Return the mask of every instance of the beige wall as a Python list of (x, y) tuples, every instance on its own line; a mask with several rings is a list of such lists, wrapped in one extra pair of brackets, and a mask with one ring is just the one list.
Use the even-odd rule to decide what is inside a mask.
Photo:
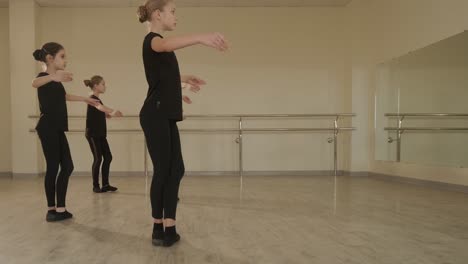
[(9, 65), (9, 10), (6, 8), (0, 8), (0, 118), (2, 121), (2, 128), (0, 131), (0, 172), (10, 172), (11, 170), (11, 128), (10, 91), (9, 72), (10, 74)]
[[(208, 85), (200, 94), (191, 96), (195, 104), (185, 107), (186, 114), (291, 113), (350, 112), (349, 91), (349, 74), (345, 36), (346, 9), (341, 8), (182, 8), (178, 10), (179, 22), (178, 34), (203, 31), (219, 31), (225, 33), (232, 46), (231, 50), (224, 54), (202, 47), (193, 47), (177, 52), (182, 72), (195, 74), (207, 79)], [(103, 74), (109, 86), (108, 94), (102, 97), (105, 103), (120, 108), (125, 114), (137, 114), (143, 102), (147, 88), (144, 78), (141, 57), (141, 43), (147, 29), (136, 20), (134, 8), (90, 9), (69, 9), (41, 8), (40, 41), (59, 41), (66, 47), (69, 57), (69, 70), (75, 73), (75, 81), (66, 85), (68, 92), (83, 95), (89, 91), (80, 82), (93, 74)], [(244, 158), (246, 170), (332, 170), (332, 145), (325, 140), (332, 134), (314, 134), (256, 135), (245, 136)], [(231, 171), (237, 169), (237, 147), (234, 135), (203, 135), (191, 134), (182, 138), (187, 171)], [(111, 135), (109, 139), (114, 153), (113, 171), (139, 171), (142, 167), (142, 152), (143, 140), (141, 136)], [(91, 154), (83, 135), (69, 135), (76, 171), (88, 171), (91, 163)], [(299, 120), (294, 122), (269, 122), (270, 126), (292, 125), (297, 126), (331, 126), (332, 122), (319, 121), (315, 123)], [(186, 122), (180, 127), (209, 126), (236, 127), (236, 120), (229, 122)], [(344, 154), (340, 159), (342, 169), (349, 169), (348, 146), (341, 142), (340, 147)], [(85, 107), (81, 104), (69, 104), (69, 114), (85, 114)], [(123, 126), (121, 122), (109, 121), (109, 127)], [(137, 121), (125, 123), (127, 127), (140, 127)], [(84, 124), (75, 121), (71, 126), (78, 128)], [(110, 28), (102, 19), (114, 23)], [(254, 126), (251, 120), (245, 125)]]
[(353, 94), (353, 98), (369, 98), (369, 100), (362, 99), (361, 104), (366, 104), (369, 109), (369, 116), (367, 124), (370, 132), (369, 143), (369, 156), (371, 171), (381, 173), (451, 183), (468, 185), (468, 169), (436, 167), (412, 164), (376, 161), (374, 157), (374, 92), (375, 84), (373, 80), (377, 64), (399, 56), (459, 33), (468, 28), (468, 17), (465, 12), (468, 8), (468, 2), (463, 0), (440, 1), (436, 0), (395, 0), (391, 1), (381, 0), (354, 0), (349, 7), (350, 26), (352, 26), (353, 38), (352, 54), (353, 58), (353, 92), (357, 82), (366, 85), (368, 89), (360, 92), (360, 94)]
[[(461, 0), (440, 1), (436, 0), (354, 0), (347, 8), (293, 8), (289, 9), (271, 8), (183, 8), (179, 9), (179, 33), (216, 30), (226, 33), (233, 47), (229, 53), (220, 54), (203, 47), (194, 47), (178, 52), (182, 72), (200, 75), (210, 83), (201, 94), (193, 96), (194, 105), (184, 107), (187, 114), (356, 112), (358, 116), (352, 124), (359, 128), (350, 139), (350, 145), (339, 143), (344, 154), (340, 158), (341, 167), (355, 171), (367, 171), (468, 185), (468, 170), (430, 167), (420, 165), (375, 161), (374, 156), (374, 97), (376, 65), (463, 31), (468, 28), (468, 18), (464, 12), (468, 7), (468, 2)], [(119, 108), (126, 114), (137, 114), (146, 92), (140, 54), (141, 40), (146, 31), (136, 20), (133, 8), (94, 9), (65, 9), (41, 8), (37, 31), (40, 42), (51, 41), (62, 42), (68, 50), (71, 70), (75, 73), (75, 82), (66, 85), (69, 92), (84, 95), (88, 92), (81, 83), (82, 79), (96, 73), (102, 74), (108, 82), (109, 91), (102, 99), (108, 104)], [(326, 142), (327, 135), (280, 135), (266, 136), (253, 135), (246, 137), (245, 170), (323, 170), (332, 168), (332, 148)], [(196, 135), (183, 135), (184, 152), (188, 170), (196, 171), (213, 170), (235, 170), (237, 166), (237, 147), (233, 142), (235, 135), (202, 136)], [(113, 171), (140, 171), (143, 162), (141, 152), (144, 140), (139, 136), (113, 135), (109, 138), (115, 156)], [(83, 135), (69, 135), (77, 172), (90, 170), (91, 156)], [(140, 127), (137, 121), (119, 122), (110, 121), (109, 127)], [(85, 106), (69, 103), (70, 114), (84, 114)], [(204, 126), (236, 127), (236, 123), (213, 122)], [(185, 122), (182, 127), (200, 126), (200, 122)], [(71, 127), (81, 128), (83, 124), (72, 120)], [(288, 124), (293, 125), (312, 124), (299, 120)], [(112, 21), (113, 27), (105, 26), (101, 19)], [(281, 126), (278, 122), (267, 122), (272, 126)], [(29, 148), (19, 145), (25, 152)], [(248, 15), (250, 19), (239, 19)]]
[(9, 39), (10, 47), (9, 51), (10, 65), (10, 87), (11, 109), (11, 165), (13, 173), (18, 174), (26, 174), (37, 173), (41, 168), (43, 164), (40, 150), (40, 145), (35, 134), (29, 132), (31, 125), (31, 121), (26, 116), (36, 113), (38, 108), (36, 92), (31, 86), (31, 79), (36, 75), (36, 68), (32, 54), (36, 47), (37, 35), (36, 29), (37, 27), (36, 19), (39, 7), (34, 0), (18, 0), (9, 2)]

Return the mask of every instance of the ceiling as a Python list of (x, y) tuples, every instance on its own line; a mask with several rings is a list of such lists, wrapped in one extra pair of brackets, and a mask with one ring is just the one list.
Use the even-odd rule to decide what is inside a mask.
[[(350, 3), (353, 0), (176, 0), (178, 6), (187, 7), (307, 7), (343, 7)], [(145, 0), (35, 0), (42, 7), (130, 7), (137, 6), (143, 3)], [(7, 7), (10, 0), (0, 0), (0, 7)]]

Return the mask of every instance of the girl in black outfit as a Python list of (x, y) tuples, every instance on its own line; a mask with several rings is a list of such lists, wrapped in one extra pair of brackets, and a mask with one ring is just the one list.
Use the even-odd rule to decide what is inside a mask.
[[(112, 192), (117, 191), (117, 188), (110, 185), (109, 182), (109, 174), (110, 164), (112, 160), (112, 156), (106, 136), (107, 136), (107, 132), (106, 117), (111, 118), (112, 116), (119, 117), (123, 116), (121, 112), (105, 106), (102, 102), (99, 97), (100, 94), (105, 93), (106, 87), (104, 79), (100, 76), (94, 76), (89, 80), (85, 80), (84, 84), (92, 89), (93, 94), (89, 97), (98, 101), (99, 105), (95, 107), (88, 105), (87, 111), (86, 128), (86, 138), (88, 141), (94, 158), (92, 168), (93, 186), (93, 190), (95, 193), (99, 193), (111, 191)], [(102, 189), (100, 188), (99, 181), (99, 173), (102, 165)]]
[(50, 222), (63, 220), (72, 218), (72, 214), (67, 211), (65, 203), (69, 178), (74, 168), (69, 146), (65, 133), (68, 129), (67, 108), (66, 101), (79, 101), (87, 103), (91, 105), (97, 105), (97, 101), (94, 99), (67, 94), (62, 83), (71, 81), (73, 77), (71, 73), (64, 71), (67, 63), (65, 50), (61, 44), (51, 42), (46, 44), (40, 49), (34, 51), (33, 55), (36, 60), (42, 62), (44, 67), (44, 71), (38, 74), (37, 78), (33, 80), (32, 86), (37, 89), (41, 115), (36, 128), (36, 130), (39, 136), (46, 161), (47, 166), (45, 178), (45, 190), (48, 206), (48, 211), (46, 217), (46, 221)]
[(180, 240), (175, 227), (177, 200), (180, 181), (185, 171), (181, 150), (179, 133), (177, 123), (183, 119), (182, 104), (181, 83), (189, 83), (192, 91), (197, 92), (205, 82), (195, 76), (180, 76), (178, 62), (174, 52), (176, 50), (198, 44), (202, 44), (223, 51), (227, 49), (227, 44), (222, 35), (218, 33), (202, 34), (165, 38), (161, 34), (166, 31), (172, 31), (176, 28), (175, 5), (174, 1), (168, 0), (147, 0), (144, 5), (138, 8), (138, 14), (140, 22), (148, 22), (150, 32), (145, 37), (143, 43), (143, 60), (146, 77), (149, 87), (146, 99), (140, 113), (140, 122), (144, 132), (149, 153), (153, 163), (154, 171), (150, 193), (154, 226), (153, 227), (152, 241), (154, 245), (170, 246)]

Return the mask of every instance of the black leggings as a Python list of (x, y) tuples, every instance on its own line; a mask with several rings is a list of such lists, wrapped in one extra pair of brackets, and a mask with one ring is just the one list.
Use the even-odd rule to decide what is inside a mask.
[(184, 162), (182, 156), (180, 138), (176, 121), (160, 118), (153, 118), (146, 116), (141, 116), (140, 122), (144, 132), (147, 146), (153, 165), (153, 175), (150, 194), (152, 209), (152, 217), (156, 219), (168, 218), (172, 219), (176, 219), (177, 200), (180, 182), (185, 172)]
[[(45, 178), (45, 189), (47, 201), (49, 207), (65, 207), (65, 202), (69, 178), (74, 168), (69, 146), (66, 136), (64, 131), (38, 131), (39, 136), (46, 161), (47, 166)], [(57, 199), (57, 203), (55, 203), (55, 195)], [(60, 173), (58, 171), (60, 165)]]
[(99, 187), (99, 174), (101, 167), (102, 162), (102, 185), (104, 186), (109, 185), (109, 176), (110, 164), (112, 160), (112, 155), (106, 137), (87, 137), (94, 159), (92, 167), (93, 187)]

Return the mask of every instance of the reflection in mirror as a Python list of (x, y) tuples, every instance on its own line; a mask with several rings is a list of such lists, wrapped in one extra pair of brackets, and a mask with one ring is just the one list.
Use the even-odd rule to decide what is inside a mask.
[(376, 90), (375, 127), (376, 131), (375, 154), (376, 160), (395, 161), (413, 163), (459, 167), (468, 167), (468, 31), (462, 33), (379, 65), (376, 74)]

